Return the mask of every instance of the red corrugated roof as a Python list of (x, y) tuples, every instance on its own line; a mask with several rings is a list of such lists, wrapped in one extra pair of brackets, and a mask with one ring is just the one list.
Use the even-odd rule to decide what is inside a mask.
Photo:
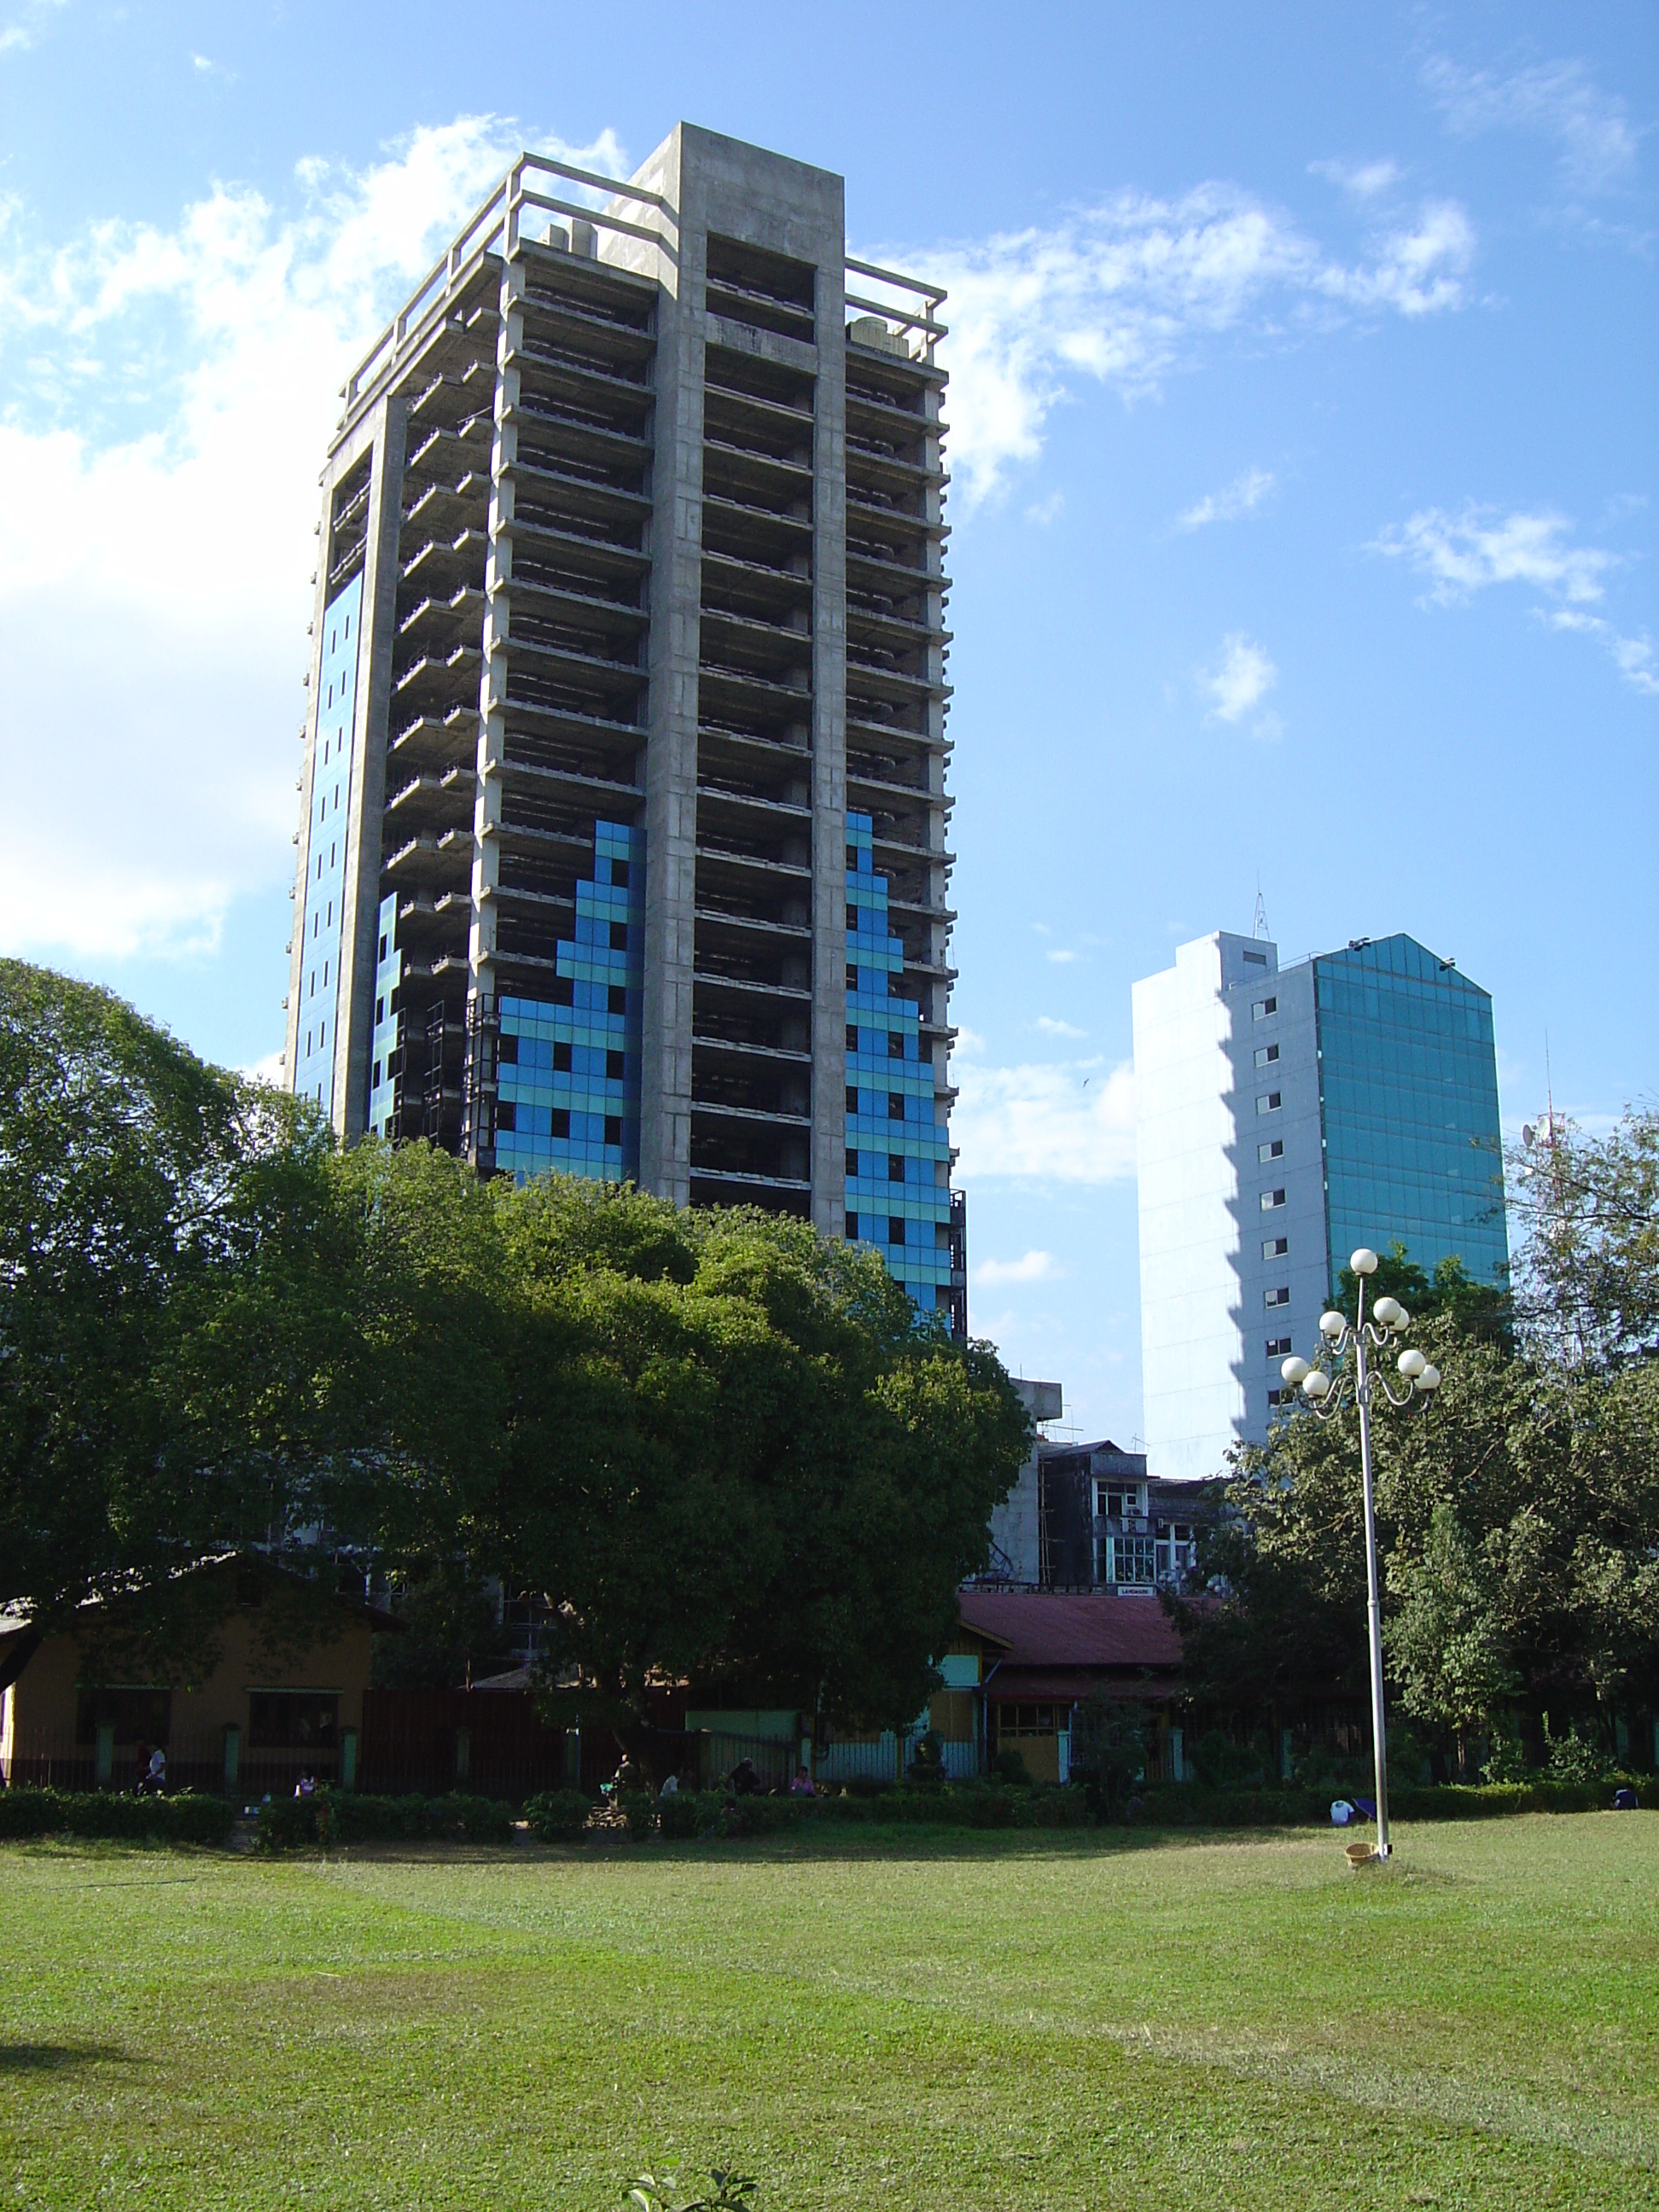
[(1111, 1593), (970, 1590), (960, 1594), (961, 1617), (966, 1626), (1004, 1640), (1010, 1645), (1004, 1664), (1013, 1668), (1176, 1668), (1182, 1652), (1176, 1627), (1154, 1596), (1121, 1596)]

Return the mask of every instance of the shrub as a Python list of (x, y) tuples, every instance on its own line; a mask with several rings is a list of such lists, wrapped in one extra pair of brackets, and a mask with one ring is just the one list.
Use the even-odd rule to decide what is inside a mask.
[(1484, 1780), (1489, 1784), (1520, 1783), (1527, 1779), (1529, 1771), (1525, 1747), (1518, 1732), (1512, 1728), (1494, 1735), (1490, 1742), (1487, 1758), (1481, 1771)]
[(127, 1840), (149, 1840), (207, 1844), (222, 1843), (230, 1834), (235, 1818), (234, 1807), (220, 1798), (188, 1793), (157, 1797), (138, 1797), (107, 1792), (72, 1793), (45, 1789), (19, 1788), (0, 1790), (0, 1838), (59, 1834)]
[(1598, 1746), (1581, 1735), (1575, 1722), (1563, 1737), (1551, 1734), (1547, 1713), (1543, 1719), (1548, 1751), (1545, 1770), (1549, 1781), (1560, 1784), (1587, 1784), (1601, 1778), (1607, 1763)]
[(659, 1800), (658, 1820), (659, 1832), (665, 1841), (685, 1841), (696, 1837), (700, 1830), (698, 1796), (694, 1792), (682, 1790)]
[(617, 1802), (626, 1821), (630, 1838), (635, 1842), (647, 1841), (656, 1826), (657, 1803), (648, 1790), (626, 1790), (619, 1793)]
[(542, 1842), (573, 1842), (582, 1837), (593, 1810), (592, 1802), (580, 1790), (567, 1790), (542, 1793), (526, 1801), (524, 1810), (532, 1834)]
[(1017, 1786), (1030, 1786), (1031, 1779), (1022, 1754), (1011, 1748), (999, 1753), (995, 1761), (995, 1772), (1005, 1781)]
[(400, 1842), (430, 1839), (498, 1843), (512, 1839), (513, 1808), (505, 1802), (459, 1793), (429, 1799), (416, 1795), (386, 1797), (340, 1793), (325, 1788), (307, 1797), (274, 1799), (258, 1808), (257, 1833), (258, 1847), (265, 1851), (354, 1842)]

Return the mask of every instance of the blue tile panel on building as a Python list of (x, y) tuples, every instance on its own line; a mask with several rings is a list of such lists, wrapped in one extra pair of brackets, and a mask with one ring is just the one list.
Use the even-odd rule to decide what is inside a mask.
[(887, 879), (872, 872), (872, 817), (849, 811), (846, 817), (847, 860), (847, 1237), (878, 1249), (890, 1272), (924, 1310), (932, 1312), (950, 1284), (948, 1173), (949, 1127), (936, 1119), (933, 1067), (920, 1051), (920, 1010), (911, 1000), (892, 994), (891, 980), (903, 975), (903, 944), (887, 931)]
[(1439, 1260), (1455, 1255), (1475, 1279), (1494, 1285), (1506, 1280), (1508, 1249), (1502, 1191), (1501, 1137), (1491, 997), (1408, 936), (1396, 935), (1315, 959), (1328, 1249), (1333, 1275), (1361, 1243), (1382, 1249), (1397, 1237), (1413, 1261), (1431, 1274)]
[(638, 1177), (645, 897), (644, 830), (596, 822), (593, 878), (576, 885), (575, 937), (557, 943), (557, 979), (550, 1001), (504, 994), (500, 1002), (500, 1057), (495, 1156), (498, 1170), (521, 1177), (554, 1170), (613, 1182)]
[(301, 919), (302, 943), (295, 1092), (316, 1101), (326, 1115), (332, 1110), (335, 1029), (343, 908), (347, 826), (351, 816), (352, 741), (362, 581), (360, 572), (326, 608), (320, 658), (305, 899)]
[(374, 1015), (373, 1029), (368, 1126), (370, 1133), (392, 1136), (399, 1125), (394, 1108), (398, 1091), (394, 1072), (398, 1066), (402, 954), (396, 939), (397, 894), (385, 896), (379, 908)]

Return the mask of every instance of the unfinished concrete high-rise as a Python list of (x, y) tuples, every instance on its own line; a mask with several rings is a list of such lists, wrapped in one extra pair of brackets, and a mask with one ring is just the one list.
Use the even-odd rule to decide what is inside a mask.
[(939, 289), (847, 258), (839, 176), (681, 124), (625, 185), (527, 153), (514, 166), (344, 387), (345, 410), (324, 469), (286, 1042), (289, 1084), (319, 1102), (343, 1135), (427, 1136), (489, 1171), (628, 1176), (681, 1204), (759, 1203), (877, 1245), (919, 1303), (965, 1325), (964, 1237), (950, 1188), (948, 811)]

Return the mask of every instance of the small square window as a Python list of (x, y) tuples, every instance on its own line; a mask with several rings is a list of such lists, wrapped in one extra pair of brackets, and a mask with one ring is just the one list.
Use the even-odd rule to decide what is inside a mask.
[(859, 1234), (859, 1218), (856, 1212), (849, 1212), (845, 1215), (845, 1234), (848, 1240), (855, 1242)]
[(383, 934), (379, 940), (378, 958), (382, 963), (386, 960), (387, 953), (387, 938)]
[(856, 1178), (859, 1173), (859, 1152), (854, 1149), (848, 1148), (845, 1153), (845, 1175), (848, 1180)]
[(513, 1101), (503, 1100), (498, 1103), (496, 1113), (496, 1125), (498, 1133), (514, 1133), (516, 1129), (516, 1103)]
[(1275, 995), (1254, 1003), (1252, 1009), (1253, 1018), (1259, 1021), (1273, 1016), (1277, 1012), (1277, 1000)]
[(564, 1109), (553, 1109), (550, 1114), (550, 1135), (554, 1139), (564, 1141), (568, 1139), (570, 1133), (570, 1115), (568, 1110)]
[(620, 1050), (611, 1049), (606, 1051), (606, 1080), (619, 1081), (624, 1079), (624, 1053)]
[(890, 1119), (902, 1121), (905, 1117), (905, 1100), (902, 1093), (889, 1093), (888, 1097), (888, 1111)]
[(904, 1039), (902, 1032), (890, 1031), (888, 1036), (888, 1047), (890, 1058), (902, 1059), (904, 1055)]
[(855, 846), (848, 844), (845, 848), (846, 866), (849, 872), (857, 872), (859, 866), (859, 848)]
[(1275, 1139), (1258, 1146), (1258, 1158), (1261, 1163), (1267, 1163), (1283, 1158), (1284, 1149), (1283, 1140)]
[(1278, 1388), (1270, 1388), (1267, 1393), (1267, 1403), (1270, 1408), (1278, 1407), (1285, 1400), (1286, 1393)]
[(605, 1118), (605, 1142), (607, 1146), (620, 1146), (623, 1138), (623, 1128), (622, 1117), (618, 1115), (609, 1115)]
[(568, 976), (556, 975), (551, 985), (551, 1003), (556, 1006), (569, 1007), (574, 1005), (574, 980)]
[(384, 998), (377, 998), (375, 1006), (374, 1021), (377, 1025), (383, 1022), (385, 1017), (384, 1012)]
[(1263, 1258), (1269, 1259), (1288, 1255), (1288, 1238), (1284, 1237), (1263, 1240), (1261, 1249)]
[(1267, 955), (1262, 953), (1246, 950), (1242, 956), (1245, 964), (1263, 968), (1267, 967)]
[(627, 1012), (627, 991), (624, 986), (611, 985), (607, 988), (607, 1012), (613, 1016), (625, 1016)]
[(888, 1242), (890, 1246), (902, 1247), (905, 1244), (906, 1231), (906, 1222), (902, 1217), (890, 1217), (888, 1223)]
[(846, 908), (846, 927), (848, 933), (856, 933), (860, 927), (860, 909), (856, 905), (849, 904)]
[(572, 1066), (572, 1045), (568, 1042), (556, 1042), (553, 1046), (553, 1055), (552, 1065), (555, 1072), (568, 1073)]
[(1290, 1291), (1287, 1286), (1269, 1287), (1264, 1292), (1264, 1304), (1270, 1309), (1286, 1306), (1290, 1304)]
[(905, 1160), (902, 1155), (890, 1153), (888, 1158), (888, 1179), (895, 1183), (905, 1181)]
[(845, 976), (845, 988), (850, 992), (856, 992), (859, 987), (859, 972), (856, 964), (848, 963), (846, 967)]
[(1291, 1353), (1292, 1341), (1290, 1336), (1271, 1337), (1266, 1340), (1266, 1356), (1270, 1359), (1287, 1357)]
[(373, 1063), (372, 1088), (378, 1089), (381, 1082), (381, 1062), (377, 1060)]
[(624, 860), (613, 860), (611, 865), (611, 878), (613, 884), (623, 888), (628, 887), (629, 881), (629, 863)]
[(507, 1032), (501, 1035), (499, 1041), (498, 1055), (499, 1064), (504, 1066), (514, 1066), (518, 1065), (520, 1040), (516, 1033)]
[(1259, 1115), (1280, 1110), (1282, 1101), (1282, 1095), (1279, 1091), (1257, 1095), (1256, 1109)]
[(845, 1093), (846, 1111), (848, 1115), (855, 1115), (859, 1110), (859, 1093), (856, 1088), (848, 1087)]
[(611, 949), (625, 951), (628, 945), (628, 923), (613, 921), (609, 926), (609, 942)]
[(848, 1025), (846, 1030), (845, 1048), (848, 1053), (855, 1053), (859, 1048), (859, 1030), (855, 1026)]
[(1255, 1063), (1259, 1068), (1276, 1063), (1279, 1058), (1280, 1048), (1277, 1042), (1263, 1048), (1256, 1048), (1255, 1054)]

